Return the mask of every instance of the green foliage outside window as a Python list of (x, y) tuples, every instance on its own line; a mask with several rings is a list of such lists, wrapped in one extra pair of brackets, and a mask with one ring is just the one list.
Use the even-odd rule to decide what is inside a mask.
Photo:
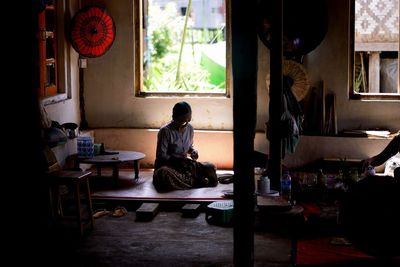
[[(202, 52), (213, 43), (224, 41), (224, 36), (223, 29), (218, 29), (218, 31), (210, 32), (206, 29), (196, 29), (192, 28), (193, 22), (189, 16), (187, 24), (185, 24), (185, 16), (181, 16), (177, 14), (177, 9), (174, 2), (169, 2), (163, 9), (149, 1), (147, 38), (148, 42), (146, 46), (144, 61), (144, 75), (143, 84), (145, 92), (200, 92), (225, 93), (225, 71), (223, 76), (224, 81), (218, 84), (212, 83), (211, 72), (200, 63), (204, 61), (202, 58)], [(182, 53), (181, 61), (179, 56), (180, 50)], [(181, 50), (181, 44), (182, 38), (184, 43)], [(182, 37), (183, 32), (187, 33)], [(207, 40), (207, 37), (212, 39)]]

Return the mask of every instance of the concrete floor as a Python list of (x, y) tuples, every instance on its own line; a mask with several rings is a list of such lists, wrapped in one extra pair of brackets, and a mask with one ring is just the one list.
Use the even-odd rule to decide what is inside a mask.
[[(151, 222), (137, 222), (135, 212), (129, 211), (127, 215), (117, 218), (106, 216), (96, 219), (94, 230), (87, 236), (80, 240), (72, 238), (73, 234), (61, 236), (57, 234), (52, 235), (51, 246), (48, 251), (48, 264), (55, 266), (91, 266), (101, 267), (110, 266), (116, 267), (133, 266), (233, 266), (233, 228), (210, 225), (206, 222), (204, 212), (195, 218), (183, 218), (180, 212), (172, 211), (161, 211)], [(263, 232), (255, 232), (254, 266), (291, 266), (289, 262), (290, 246), (290, 240), (286, 237), (278, 234)]]
[[(36, 227), (35, 221), (39, 222), (37, 209), (30, 209), (25, 213), (21, 213), (21, 221), (30, 221), (29, 226), (25, 229), (18, 228), (14, 233), (20, 232), (21, 239), (13, 235), (13, 242), (17, 245), (13, 250), (23, 256), (16, 258), (12, 258), (13, 262), (29, 260), (30, 265), (49, 266), (84, 267), (167, 266), (177, 267), (182, 266), (214, 267), (233, 266), (233, 228), (210, 225), (206, 222), (204, 212), (195, 218), (184, 218), (179, 210), (184, 203), (162, 201), (161, 210), (153, 220), (148, 222), (136, 222), (136, 210), (143, 201), (121, 200), (97, 200), (93, 203), (94, 210), (101, 208), (112, 210), (117, 206), (123, 206), (127, 208), (128, 214), (119, 218), (107, 216), (96, 219), (94, 230), (83, 238), (78, 238), (76, 229), (58, 231), (53, 229), (47, 234), (42, 234)], [(278, 220), (270, 225), (266, 231), (265, 222), (275, 216), (264, 216), (259, 211), (255, 217), (254, 252), (254, 266), (270, 266), (275, 267), (291, 266), (290, 261), (291, 243), (287, 233), (288, 225), (286, 220)], [(331, 266), (382, 267), (373, 262), (368, 265), (356, 262), (355, 264), (335, 265)], [(329, 223), (327, 228), (331, 235), (335, 235), (334, 227)], [(318, 228), (311, 228), (318, 235)]]

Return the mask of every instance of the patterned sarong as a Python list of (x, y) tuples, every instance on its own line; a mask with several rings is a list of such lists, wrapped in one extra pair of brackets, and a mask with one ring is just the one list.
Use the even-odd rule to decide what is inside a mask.
[(153, 179), (153, 183), (157, 191), (164, 191), (177, 190), (188, 189), (192, 188), (193, 180), (191, 176), (186, 174), (181, 173), (171, 167), (163, 166), (154, 172)]
[(210, 163), (202, 163), (188, 159), (177, 159), (175, 158), (169, 162), (167, 166), (163, 166), (156, 170), (153, 175), (153, 184), (157, 191), (162, 191), (181, 190), (194, 188), (216, 186), (218, 183), (215, 166)]

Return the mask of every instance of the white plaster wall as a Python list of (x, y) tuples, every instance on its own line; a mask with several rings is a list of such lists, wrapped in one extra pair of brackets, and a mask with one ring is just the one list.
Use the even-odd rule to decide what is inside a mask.
[[(89, 126), (96, 128), (125, 128), (126, 133), (108, 136), (99, 134), (99, 138), (119, 149), (135, 149), (146, 152), (151, 163), (155, 152), (156, 135), (147, 129), (157, 129), (171, 119), (171, 110), (173, 105), (183, 98), (149, 98), (135, 97), (134, 93), (133, 0), (122, 0), (116, 1), (106, 0), (101, 2), (115, 19), (117, 33), (115, 42), (109, 51), (101, 57), (88, 59), (88, 68), (84, 70), (85, 109)], [(400, 124), (400, 102), (349, 101), (347, 92), (348, 80), (348, 32), (348, 0), (328, 0), (329, 20), (328, 31), (322, 43), (313, 51), (305, 57), (304, 65), (306, 68), (312, 85), (316, 85), (319, 81), (323, 80), (328, 90), (335, 92), (337, 100), (337, 118), (339, 130), (363, 127), (384, 127), (397, 132)], [(380, 142), (363, 141), (357, 140), (353, 153), (347, 150), (348, 144), (357, 139), (334, 139), (315, 137), (303, 137), (295, 154), (289, 157), (294, 166), (312, 160), (317, 156), (326, 157), (345, 154), (357, 158), (379, 152), (379, 147), (373, 145), (369, 148), (363, 148)], [(197, 98), (184, 98), (193, 106), (193, 119), (192, 123), (196, 130), (213, 130), (230, 132), (233, 128), (232, 98)], [(71, 48), (71, 77), (72, 99), (45, 107), (52, 119), (62, 123), (68, 121), (79, 122), (79, 116), (77, 55)], [(268, 118), (268, 96), (264, 80), (269, 70), (269, 49), (259, 42), (257, 118), (257, 129), (261, 133)], [(207, 154), (215, 148), (215, 138), (220, 141), (213, 132), (206, 134), (199, 139), (199, 144), (206, 155), (204, 159), (219, 162), (219, 158), (213, 158)], [(263, 134), (258, 133), (255, 140), (255, 149), (268, 154), (268, 143)], [(226, 149), (215, 152), (226, 154), (226, 159), (232, 160), (228, 165), (223, 159), (221, 166), (232, 166), (233, 160), (233, 143), (223, 143)], [(320, 149), (311, 152), (306, 149), (311, 144), (319, 144)], [(141, 140), (139, 148), (132, 140)], [(356, 152), (360, 147), (367, 150)]]
[[(124, 127), (147, 128), (158, 128), (171, 119), (171, 111), (174, 104), (183, 99), (178, 97), (164, 98), (154, 97), (150, 98), (134, 97), (134, 63), (133, 58), (134, 54), (133, 23), (133, 0), (121, 0), (119, 1), (103, 1), (115, 21), (117, 33), (114, 44), (106, 54), (98, 58), (88, 59), (88, 67), (85, 71), (85, 98), (87, 119), (91, 127)], [(233, 126), (232, 98), (200, 98), (185, 98), (191, 105), (193, 110), (193, 119), (192, 123), (196, 129), (208, 129), (231, 130)]]
[[(141, 167), (153, 167), (155, 156), (157, 141), (157, 137), (158, 129), (137, 129), (109, 128), (107, 129), (95, 129), (94, 133), (95, 143), (104, 143), (106, 149), (139, 151), (145, 154), (147, 156), (141, 161)], [(194, 145), (199, 152), (199, 161), (203, 162), (205, 161), (214, 163), (218, 169), (233, 169), (233, 135), (232, 131), (207, 131), (195, 130)]]
[[(332, 158), (363, 159), (379, 153), (390, 141), (390, 139), (378, 138), (351, 138), (320, 136), (301, 136), (296, 150), (294, 154), (288, 154), (282, 162), (289, 168), (297, 168), (323, 158)], [(141, 160), (141, 166), (152, 168), (154, 164), (158, 129), (135, 129), (113, 128), (99, 128), (94, 130), (95, 143), (104, 143), (106, 149), (127, 150), (139, 151), (146, 154), (145, 159)], [(233, 131), (209, 131), (195, 130), (194, 146), (199, 150), (199, 161), (207, 161), (216, 164), (218, 169), (233, 169)], [(269, 150), (269, 142), (267, 141), (263, 132), (256, 132), (254, 149), (267, 155)]]

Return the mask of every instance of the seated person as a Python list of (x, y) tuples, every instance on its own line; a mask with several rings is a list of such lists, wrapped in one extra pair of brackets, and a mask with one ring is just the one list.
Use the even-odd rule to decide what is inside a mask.
[[(400, 170), (398, 166), (394, 171), (394, 176), (385, 175), (381, 176), (369, 175), (357, 182), (345, 194), (340, 207), (340, 221), (343, 225), (345, 232), (355, 247), (370, 255), (383, 258), (390, 258), (396, 256), (400, 256), (400, 207), (400, 180), (399, 176)], [(362, 161), (363, 168), (381, 165), (400, 151), (400, 131), (397, 134), (384, 149), (381, 153)]]
[(384, 164), (385, 162), (389, 163), (389, 160), (391, 164), (387, 164), (385, 168), (385, 175), (395, 176), (394, 175), (394, 170), (396, 167), (400, 167), (400, 164), (396, 157), (394, 157), (396, 154), (400, 152), (400, 130), (383, 150), (383, 151), (376, 155), (372, 157), (365, 159), (361, 162), (363, 171), (369, 166), (371, 166), (375, 167)]
[(157, 137), (157, 144), (156, 157), (154, 167), (153, 184), (158, 191), (167, 191), (179, 189), (188, 189), (192, 188), (216, 186), (218, 183), (215, 166), (210, 163), (202, 163), (197, 161), (199, 156), (197, 151), (193, 146), (194, 129), (190, 123), (192, 114), (190, 105), (186, 102), (177, 102), (173, 108), (172, 121), (161, 127)]

